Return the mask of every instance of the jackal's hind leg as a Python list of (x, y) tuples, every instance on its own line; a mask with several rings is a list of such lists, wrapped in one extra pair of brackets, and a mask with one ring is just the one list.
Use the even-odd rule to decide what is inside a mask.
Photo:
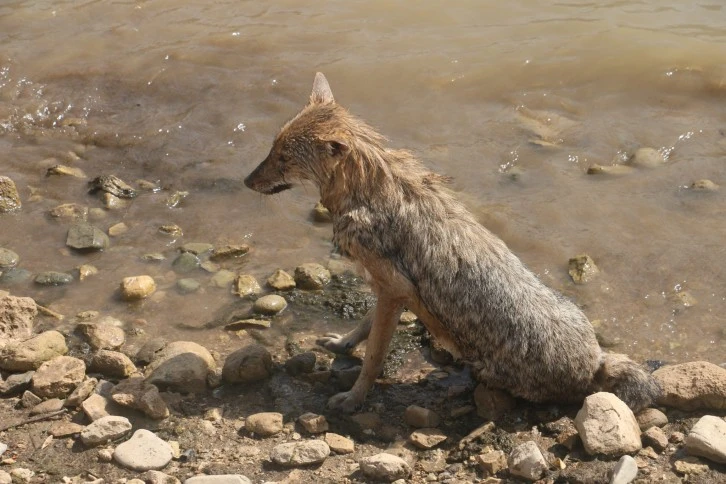
[(358, 325), (351, 331), (344, 335), (340, 335), (335, 333), (329, 333), (324, 336), (317, 339), (316, 344), (324, 348), (337, 354), (348, 354), (361, 342), (367, 339), (370, 332), (375, 309), (371, 309), (366, 314)]

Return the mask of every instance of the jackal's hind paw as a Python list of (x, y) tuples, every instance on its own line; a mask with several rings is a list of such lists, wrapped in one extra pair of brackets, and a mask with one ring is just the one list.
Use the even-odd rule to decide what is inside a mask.
[(326, 335), (317, 339), (316, 344), (336, 354), (348, 354), (352, 349), (351, 345), (347, 342), (345, 340), (344, 336), (334, 333), (327, 333)]
[(329, 409), (340, 411), (346, 413), (352, 413), (361, 407), (363, 399), (359, 397), (350, 391), (339, 393), (330, 398), (327, 405)]

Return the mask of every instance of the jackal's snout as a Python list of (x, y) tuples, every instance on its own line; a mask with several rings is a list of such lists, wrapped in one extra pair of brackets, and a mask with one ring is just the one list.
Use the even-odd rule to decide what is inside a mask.
[(269, 156), (264, 160), (245, 178), (244, 182), (247, 187), (258, 192), (265, 194), (275, 194), (293, 187), (290, 183), (286, 182), (281, 170), (276, 169), (274, 161)]

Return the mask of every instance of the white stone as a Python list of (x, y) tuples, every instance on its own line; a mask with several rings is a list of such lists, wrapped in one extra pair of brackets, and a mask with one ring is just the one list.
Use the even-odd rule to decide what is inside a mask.
[(80, 435), (82, 441), (86, 446), (91, 447), (119, 438), (127, 434), (133, 427), (127, 418), (118, 416), (106, 416), (94, 421), (83, 430)]
[(313, 464), (322, 462), (330, 455), (330, 449), (327, 443), (321, 440), (309, 440), (305, 441), (286, 443), (275, 446), (270, 453), (270, 457), (272, 461), (278, 464), (288, 466), (297, 466)]
[(599, 392), (587, 397), (582, 407), (575, 418), (575, 424), (588, 454), (620, 455), (635, 452), (641, 449), (640, 428), (631, 409), (614, 394), (605, 392)]
[(253, 484), (245, 475), (201, 475), (191, 477), (185, 480), (183, 484)]
[(726, 421), (718, 417), (707, 415), (701, 418), (693, 427), (685, 439), (685, 447), (687, 452), (692, 455), (703, 457), (717, 463), (726, 463)]
[(387, 453), (381, 453), (372, 456), (361, 458), (359, 462), (361, 472), (367, 477), (374, 480), (381, 480), (391, 482), (400, 479), (406, 479), (411, 473), (411, 468), (407, 462), (400, 457)]
[(515, 447), (510, 454), (508, 460), (508, 466), (511, 474), (528, 480), (534, 481), (540, 479), (548, 468), (547, 464), (541, 452), (536, 443), (532, 441), (528, 441)]
[(627, 484), (631, 482), (636, 478), (638, 471), (638, 467), (634, 458), (628, 455), (623, 455), (614, 468), (612, 477), (609, 484)]
[(156, 470), (161, 469), (167, 465), (172, 459), (172, 450), (170, 445), (165, 441), (156, 436), (154, 433), (144, 429), (138, 429), (128, 441), (124, 442), (117, 447), (114, 452), (113, 457), (118, 464), (126, 468), (138, 471)]

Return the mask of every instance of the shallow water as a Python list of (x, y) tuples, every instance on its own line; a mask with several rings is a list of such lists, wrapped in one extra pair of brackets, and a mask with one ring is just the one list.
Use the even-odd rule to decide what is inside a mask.
[[(726, 311), (726, 167), (726, 9), (719, 1), (551, 2), (524, 0), (509, 2), (282, 2), (171, 0), (100, 2), (99, 1), (4, 1), (0, 9), (0, 174), (12, 177), (22, 194), (23, 210), (0, 216), (0, 245), (21, 254), (21, 267), (30, 271), (69, 270), (85, 262), (98, 266), (100, 274), (84, 282), (47, 289), (28, 282), (9, 288), (16, 294), (32, 296), (67, 316), (91, 308), (119, 318), (130, 327), (144, 325), (147, 333), (201, 341), (224, 352), (241, 341), (216, 329), (188, 331), (180, 326), (200, 327), (236, 303), (226, 290), (208, 287), (209, 273), (176, 276), (168, 261), (153, 265), (140, 261), (140, 255), (161, 250), (171, 258), (180, 242), (250, 243), (254, 252), (228, 267), (264, 279), (279, 267), (290, 269), (302, 262), (329, 260), (331, 227), (311, 222), (310, 211), (318, 197), (311, 185), (267, 199), (242, 187), (241, 179), (263, 159), (279, 126), (305, 104), (315, 71), (326, 73), (338, 101), (382, 131), (398, 147), (413, 149), (431, 168), (454, 178), (453, 186), (469, 207), (551, 286), (573, 298), (621, 350), (642, 359), (726, 361), (724, 318)], [(84, 180), (45, 177), (50, 158), (82, 169), (90, 177), (112, 173), (131, 183), (140, 178), (160, 183), (162, 192), (145, 194), (93, 223), (104, 229), (123, 220), (130, 228), (106, 252), (90, 255), (71, 253), (65, 246), (66, 224), (48, 219), (47, 210), (67, 201), (100, 208), (99, 197), (89, 194)], [(621, 163), (641, 147), (657, 148), (667, 159), (661, 167), (637, 168), (622, 176), (586, 175), (589, 165)], [(150, 300), (133, 306), (120, 301), (115, 291), (122, 277), (144, 273), (155, 276), (161, 290)], [(567, 274), (567, 259), (579, 253), (590, 253), (603, 273), (587, 286), (574, 286)], [(177, 277), (195, 277), (203, 290), (183, 297), (173, 288)], [(725, 187), (713, 193), (689, 189), (692, 182), (705, 177)], [(302, 318), (293, 328), (308, 334), (325, 330), (316, 318)], [(185, 232), (180, 240), (157, 234), (160, 224), (177, 223)], [(164, 200), (177, 189), (191, 192), (178, 207), (168, 208)], [(698, 302), (687, 308), (672, 297), (687, 290)], [(333, 330), (345, 326), (331, 317)]]

